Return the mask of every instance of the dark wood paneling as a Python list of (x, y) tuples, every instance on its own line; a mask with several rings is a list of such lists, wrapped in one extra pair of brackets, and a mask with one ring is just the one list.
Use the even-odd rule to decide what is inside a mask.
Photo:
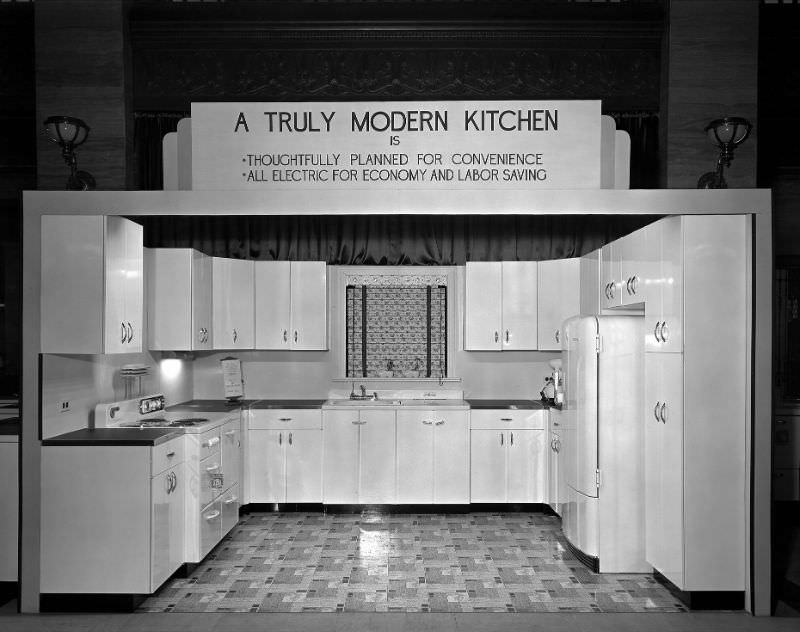
[[(36, 4), (36, 71), (38, 124), (51, 115), (69, 115), (84, 119), (91, 129), (88, 141), (77, 150), (79, 168), (90, 172), (96, 178), (98, 190), (120, 190), (126, 188), (126, 130), (125, 69), (124, 59), (125, 41), (124, 0), (38, 0)], [(59, 148), (40, 135), (38, 141), (38, 189), (64, 189), (68, 170), (61, 157)]]
[[(706, 138), (704, 128), (711, 120), (726, 116), (743, 116), (755, 124), (757, 115), (758, 3), (751, 0), (671, 0), (669, 16), (667, 103), (666, 184), (667, 188), (694, 188), (700, 175), (715, 168), (718, 151)], [(756, 150), (758, 133), (755, 129), (753, 134), (735, 153), (735, 159), (725, 175), (731, 188), (756, 186)]]

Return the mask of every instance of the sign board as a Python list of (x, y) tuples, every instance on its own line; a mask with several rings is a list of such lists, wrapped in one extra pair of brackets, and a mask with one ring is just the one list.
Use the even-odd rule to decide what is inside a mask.
[(306, 188), (363, 190), (483, 188), (500, 189), (600, 189), (601, 180), (601, 101), (442, 101), (438, 102), (271, 103), (192, 103), (192, 188), (196, 190), (265, 190)]

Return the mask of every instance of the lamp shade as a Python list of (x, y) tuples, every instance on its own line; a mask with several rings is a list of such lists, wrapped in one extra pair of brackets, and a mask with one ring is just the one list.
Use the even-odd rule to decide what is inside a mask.
[(712, 144), (720, 147), (729, 146), (735, 146), (743, 142), (749, 136), (752, 126), (750, 122), (743, 118), (739, 117), (728, 117), (720, 119), (714, 120), (706, 126), (705, 130)]
[(76, 147), (80, 145), (87, 139), (90, 129), (86, 123), (82, 120), (74, 117), (64, 116), (54, 116), (46, 119), (44, 123), (44, 130), (46, 135), (49, 140), (62, 146), (67, 146)]

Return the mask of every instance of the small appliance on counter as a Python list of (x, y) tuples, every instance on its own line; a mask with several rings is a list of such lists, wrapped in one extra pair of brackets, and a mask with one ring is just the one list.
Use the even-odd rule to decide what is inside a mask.
[(550, 376), (545, 377), (545, 385), (540, 393), (542, 401), (549, 405), (560, 408), (564, 400), (564, 390), (562, 367), (562, 359), (552, 359), (549, 363), (553, 370)]

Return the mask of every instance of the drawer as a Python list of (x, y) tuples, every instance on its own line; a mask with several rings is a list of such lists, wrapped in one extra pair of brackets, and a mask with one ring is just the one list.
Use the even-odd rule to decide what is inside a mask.
[(519, 410), (498, 409), (494, 410), (474, 410), (470, 412), (471, 429), (545, 429), (545, 417), (548, 411), (542, 410)]
[(198, 458), (201, 460), (205, 459), (212, 455), (219, 454), (221, 449), (221, 441), (222, 425), (205, 432), (198, 436), (199, 450)]
[(321, 409), (272, 409), (268, 410), (250, 410), (249, 428), (255, 430), (312, 429), (322, 429), (322, 413)]
[(212, 487), (212, 482), (214, 475), (222, 473), (220, 454), (214, 454), (199, 462), (199, 479), (200, 483), (199, 500), (199, 504), (203, 506), (215, 500), (222, 492), (225, 488), (224, 478), (222, 487)]
[(151, 476), (155, 476), (167, 469), (185, 461), (185, 437), (182, 436), (155, 446), (152, 449)]
[(223, 514), (221, 502), (217, 501), (209, 504), (201, 511), (200, 520), (200, 560), (220, 541), (222, 535), (222, 518)]
[(220, 499), (222, 515), (221, 532), (223, 538), (238, 522), (239, 518), (239, 508), (241, 504), (241, 500), (239, 494), (239, 485), (233, 485)]

